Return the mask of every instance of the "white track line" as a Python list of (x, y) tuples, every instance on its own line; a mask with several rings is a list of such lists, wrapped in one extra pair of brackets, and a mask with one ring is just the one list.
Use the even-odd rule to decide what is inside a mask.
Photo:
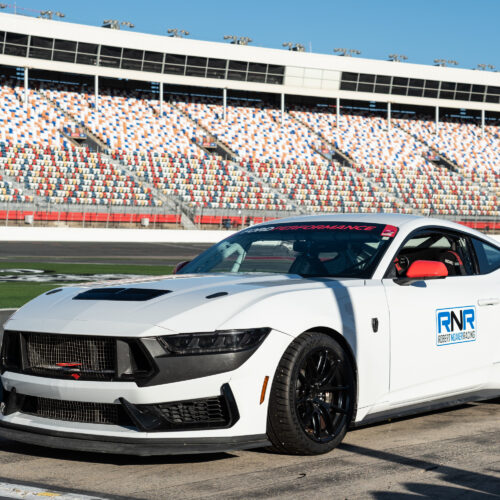
[(43, 498), (52, 498), (58, 500), (105, 500), (105, 497), (90, 496), (79, 494), (58, 492), (58, 491), (26, 486), (13, 483), (0, 482), (0, 498), (8, 498), (30, 500), (39, 500)]

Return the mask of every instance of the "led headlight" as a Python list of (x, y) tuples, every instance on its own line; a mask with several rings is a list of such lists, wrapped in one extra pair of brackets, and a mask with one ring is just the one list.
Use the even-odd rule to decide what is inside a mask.
[(232, 330), (224, 330), (212, 332), (205, 332), (174, 335), (159, 337), (159, 342), (169, 355), (177, 356), (238, 352), (257, 347), (266, 337), (271, 329), (269, 328), (260, 328), (256, 329)]

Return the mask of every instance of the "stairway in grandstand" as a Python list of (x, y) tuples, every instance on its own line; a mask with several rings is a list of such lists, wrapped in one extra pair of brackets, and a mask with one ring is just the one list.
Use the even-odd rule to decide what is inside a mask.
[(344, 169), (337, 163), (332, 165), (319, 154), (313, 144), (315, 137), (306, 129), (287, 116), (283, 121), (278, 117), (279, 111), (260, 104), (248, 104), (235, 100), (227, 107), (226, 122), (222, 118), (224, 113), (223, 108), (216, 100), (208, 98), (192, 98), (174, 103), (180, 108), (193, 120), (208, 130), (237, 154), (240, 162), (240, 167), (254, 173), (260, 181), (278, 190), (294, 202), (301, 211), (371, 211), (375, 210), (400, 211), (382, 193), (378, 193), (359, 176), (349, 169)]
[(231, 158), (231, 162), (234, 167), (242, 171), (257, 183), (261, 184), (278, 196), (286, 198), (289, 202), (289, 209), (300, 212), (304, 211), (294, 202), (294, 200), (276, 186), (274, 186), (268, 183), (263, 179), (258, 177), (252, 170), (241, 165), (241, 159), (235, 151), (227, 144), (211, 132), (201, 121), (194, 118), (180, 106), (174, 102), (170, 103), (194, 125), (198, 127), (207, 133), (211, 139), (215, 141), (218, 146)]
[(56, 108), (65, 116), (71, 121), (85, 132), (88, 136), (95, 144), (97, 151), (106, 151), (107, 147), (105, 143), (97, 136), (84, 124), (58, 104), (56, 100), (51, 99), (47, 94), (48, 93), (42, 91), (38, 92), (43, 98)]
[[(321, 142), (326, 144), (329, 149), (334, 152), (338, 163), (342, 161), (342, 165), (346, 164), (369, 184), (373, 185), (377, 191), (379, 191), (388, 197), (393, 202), (395, 206), (398, 206), (405, 210), (406, 213), (412, 213), (413, 211), (412, 207), (403, 200), (399, 199), (386, 190), (382, 184), (364, 174), (363, 170), (357, 167), (355, 161), (342, 151), (335, 146), (327, 137), (325, 137), (316, 131), (308, 124), (297, 116), (290, 114), (293, 119), (316, 135)], [(335, 159), (331, 161), (334, 163)]]
[[(371, 179), (383, 184), (385, 189), (412, 206), (420, 213), (441, 215), (486, 216), (499, 216), (498, 196), (493, 192), (483, 190), (479, 181), (483, 175), (487, 177), (486, 182), (498, 190), (498, 176), (494, 172), (494, 157), (489, 163), (488, 170), (476, 170), (479, 165), (473, 164), (468, 176), (459, 175), (426, 159), (430, 146), (418, 140), (397, 126), (390, 127), (384, 116), (364, 110), (346, 111), (342, 113), (340, 124), (337, 128), (337, 116), (327, 108), (296, 108), (291, 113), (309, 125), (313, 130), (333, 144), (335, 148), (351, 158), (358, 169)], [(405, 125), (420, 128), (425, 127), (423, 121), (413, 118), (407, 121)], [(478, 148), (472, 148), (466, 152), (468, 158), (473, 158)], [(443, 143), (433, 145), (443, 154)], [(491, 148), (490, 154), (497, 155), (495, 148)]]
[(192, 118), (190, 114), (183, 110), (182, 107), (179, 106), (174, 102), (169, 103), (180, 113), (196, 127), (199, 128), (205, 132), (211, 140), (215, 141), (215, 142), (222, 152), (224, 152), (229, 158), (234, 159), (238, 157), (237, 153), (231, 149), (231, 147), (218, 139), (214, 134), (212, 134), (208, 128), (198, 121)]
[[(98, 147), (103, 157), (107, 159), (109, 163), (129, 177), (135, 179), (137, 173), (125, 162), (114, 159), (109, 148), (101, 138), (97, 135), (83, 122), (71, 113), (58, 104), (56, 100), (49, 97), (46, 92), (40, 91), (40, 94), (51, 104), (86, 133)], [(181, 225), (186, 229), (191, 229), (194, 225), (187, 215), (188, 211), (181, 200), (174, 197), (169, 196), (165, 194), (151, 183), (146, 182), (146, 189), (150, 191), (156, 200), (158, 200), (163, 204), (168, 207), (176, 213), (180, 209), (182, 214), (181, 221)]]
[[(481, 139), (479, 139), (479, 126), (475, 124), (450, 124), (443, 121), (438, 129), (440, 135), (440, 142), (436, 142), (436, 132), (428, 129), (418, 128), (402, 119), (396, 119), (394, 125), (418, 142), (426, 146), (448, 164), (450, 170), (456, 175), (471, 182), (480, 187), (484, 195), (492, 197), (498, 208), (500, 201), (500, 170), (497, 163), (490, 169), (483, 169), (481, 173), (480, 154), (485, 152), (476, 146), (482, 142), (486, 144), (490, 151), (500, 152), (500, 137), (488, 130), (481, 134)], [(465, 138), (478, 137), (474, 144), (476, 151), (470, 151), (466, 158), (460, 156), (460, 148), (463, 144), (453, 144), (451, 149), (446, 147), (446, 143), (450, 141), (449, 129), (458, 129), (462, 127), (475, 128), (475, 134), (467, 130)], [(499, 163), (500, 154), (492, 160)], [(471, 158), (476, 160), (471, 166), (470, 162)], [(463, 164), (469, 163), (469, 168)]]
[[(104, 142), (115, 160), (125, 167), (143, 182), (155, 189), (155, 192), (174, 200), (182, 207), (184, 212), (193, 215), (195, 206), (214, 198), (223, 201), (233, 208), (244, 208), (246, 204), (242, 199), (234, 204), (234, 197), (223, 193), (234, 192), (235, 185), (246, 186), (245, 192), (251, 198), (256, 194), (256, 200), (269, 198), (266, 188), (249, 180), (242, 172), (237, 174), (234, 164), (228, 171), (224, 162), (215, 156), (207, 156), (196, 144), (192, 136), (200, 135), (200, 129), (187, 121), (180, 113), (165, 102), (166, 112), (160, 117), (157, 108), (159, 103), (150, 99), (143, 99), (139, 96), (129, 98), (118, 94), (101, 96), (98, 112), (91, 106), (88, 97), (78, 92), (55, 88), (46, 91), (52, 99), (61, 104), (78, 123), (82, 123)], [(282, 207), (281, 198), (277, 195), (272, 197), (280, 203), (273, 202), (272, 207)], [(222, 176), (216, 183), (214, 175), (219, 168)], [(268, 200), (254, 208), (269, 208)], [(193, 177), (193, 184), (186, 180)], [(207, 186), (203, 177), (208, 180)]]

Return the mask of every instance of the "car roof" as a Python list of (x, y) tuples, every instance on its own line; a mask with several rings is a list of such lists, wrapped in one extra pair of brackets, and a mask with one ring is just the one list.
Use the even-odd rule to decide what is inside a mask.
[(387, 213), (365, 213), (361, 214), (341, 213), (330, 214), (308, 215), (294, 216), (265, 222), (258, 225), (280, 223), (318, 222), (323, 221), (361, 222), (365, 223), (384, 224), (388, 224), (400, 227), (405, 224), (418, 219), (429, 220), (428, 218), (422, 216), (401, 214)]
[(489, 242), (496, 246), (500, 246), (497, 241), (485, 234), (464, 225), (448, 220), (417, 215), (390, 213), (365, 213), (361, 214), (341, 213), (330, 214), (308, 215), (295, 216), (279, 219), (275, 219), (258, 224), (258, 226), (272, 225), (278, 223), (293, 223), (336, 222), (392, 225), (399, 228), (406, 226), (407, 231), (412, 231), (420, 227), (439, 226), (471, 234)]

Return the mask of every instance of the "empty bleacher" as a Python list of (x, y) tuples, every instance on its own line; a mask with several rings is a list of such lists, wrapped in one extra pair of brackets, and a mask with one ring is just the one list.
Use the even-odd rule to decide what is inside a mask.
[(336, 114), (329, 111), (305, 109), (300, 108), (290, 112), (340, 151), (352, 159), (358, 171), (374, 182), (380, 184), (386, 191), (422, 213), (444, 215), (460, 215), (471, 216), (475, 214), (485, 216), (498, 214), (498, 180), (492, 180), (490, 185), (484, 186), (477, 182), (472, 177), (453, 172), (428, 160), (429, 147), (398, 126), (398, 119), (390, 128), (387, 120), (381, 116), (364, 112), (342, 113), (338, 127)]
[[(142, 186), (124, 172), (120, 172), (105, 158), (98, 153), (93, 153), (85, 149), (57, 148), (28, 145), (11, 145), (0, 142), (0, 171), (6, 176), (13, 178), (18, 183), (22, 184), (38, 198), (52, 204), (109, 205), (136, 206), (148, 206), (160, 204), (152, 196), (149, 188)], [(20, 197), (19, 201), (27, 201)]]
[[(44, 82), (28, 92), (28, 107), (24, 105), (24, 90), (15, 80), (3, 80), (0, 86), (0, 194), (0, 201), (43, 201), (51, 204), (96, 205), (134, 207), (155, 207), (170, 199), (191, 209), (268, 211), (377, 212), (421, 213), (457, 217), (500, 217), (500, 132), (497, 126), (489, 125), (483, 135), (477, 123), (457, 120), (442, 121), (436, 134), (434, 123), (420, 115), (396, 115), (390, 127), (385, 116), (375, 112), (344, 109), (339, 120), (329, 108), (313, 106), (294, 106), (282, 116), (278, 108), (260, 101), (230, 100), (223, 120), (224, 110), (220, 98), (172, 96), (160, 105), (157, 96), (143, 91), (106, 90), (101, 93), (97, 109), (92, 95), (82, 86)], [(69, 138), (70, 131), (80, 129), (89, 131), (107, 146), (107, 152), (100, 153), (77, 147)], [(214, 138), (234, 153), (234, 161), (225, 160), (199, 146), (207, 138)], [(325, 146), (347, 159), (345, 164), (324, 153)], [(434, 152), (446, 159), (448, 164), (432, 160)]]

